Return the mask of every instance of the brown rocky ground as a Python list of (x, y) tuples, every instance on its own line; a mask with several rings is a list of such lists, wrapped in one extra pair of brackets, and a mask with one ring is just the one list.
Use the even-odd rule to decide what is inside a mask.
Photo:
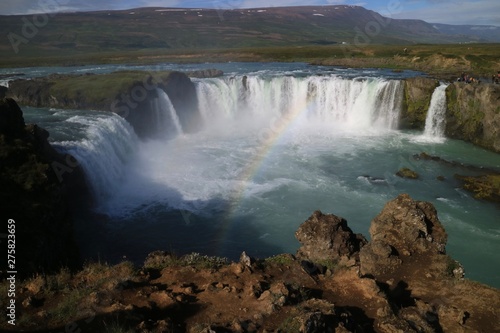
[[(372, 222), (370, 243), (361, 235), (352, 233), (344, 219), (316, 211), (295, 233), (302, 245), (296, 256), (285, 254), (257, 261), (243, 253), (239, 263), (227, 263), (224, 259), (192, 254), (179, 258), (160, 252), (150, 254), (142, 268), (137, 269), (127, 262), (114, 266), (95, 263), (87, 265), (76, 274), (65, 270), (55, 275), (39, 275), (18, 284), (16, 327), (8, 325), (4, 315), (0, 326), (3, 331), (52, 332), (500, 332), (500, 290), (464, 279), (461, 265), (445, 254), (446, 234), (437, 217), (436, 211), (430, 203), (415, 201), (407, 195), (401, 195), (387, 204)], [(7, 285), (3, 282), (1, 296), (5, 298)]]

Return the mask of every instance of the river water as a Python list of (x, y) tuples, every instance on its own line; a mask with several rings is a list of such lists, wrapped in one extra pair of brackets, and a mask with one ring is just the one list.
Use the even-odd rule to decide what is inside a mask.
[[(500, 156), (464, 142), (442, 138), (442, 92), (436, 91), (432, 114), (426, 132), (402, 131), (398, 127), (403, 91), (403, 78), (421, 75), (417, 72), (317, 67), (301, 64), (283, 64), (230, 63), (224, 64), (138, 66), (108, 65), (65, 68), (40, 68), (1, 70), (0, 74), (22, 72), (29, 78), (54, 73), (104, 73), (126, 69), (150, 71), (175, 69), (190, 70), (210, 67), (221, 68), (227, 74), (222, 78), (194, 79), (203, 123), (202, 130), (195, 134), (184, 134), (168, 96), (162, 93), (154, 103), (170, 135), (154, 140), (140, 140), (126, 121), (113, 114), (88, 110), (68, 110), (24, 108), (26, 122), (35, 122), (50, 131), (52, 142), (58, 150), (71, 153), (81, 162), (97, 204), (91, 212), (78, 212), (77, 233), (84, 255), (114, 262), (124, 257), (139, 263), (151, 251), (160, 249), (182, 254), (194, 251), (237, 259), (242, 250), (259, 258), (285, 252), (294, 253), (299, 245), (293, 236), (296, 228), (316, 210), (345, 217), (352, 229), (367, 236), (370, 222), (381, 210), (385, 203), (401, 193), (409, 193), (414, 199), (429, 201), (436, 206), (439, 218), (449, 234), (447, 252), (464, 265), (468, 277), (500, 288), (500, 213), (493, 204), (476, 200), (460, 188), (453, 174), (475, 174), (468, 167), (415, 159), (414, 155), (423, 152), (466, 165), (500, 169)], [(405, 180), (394, 174), (403, 166), (419, 172), (419, 180)]]

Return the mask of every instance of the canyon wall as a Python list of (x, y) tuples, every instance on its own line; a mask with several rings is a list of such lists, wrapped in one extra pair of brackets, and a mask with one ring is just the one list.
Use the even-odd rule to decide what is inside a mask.
[(426, 115), (430, 105), (432, 95), (435, 88), (439, 86), (439, 82), (438, 80), (421, 77), (417, 77), (413, 78), (405, 79), (405, 95), (403, 101), (403, 108), (400, 120), (400, 126), (405, 129), (423, 130), (425, 126)]
[(493, 151), (500, 152), (500, 85), (490, 84), (468, 84), (456, 82), (449, 85), (446, 91), (447, 99), (446, 127), (445, 132), (446, 136), (451, 138), (464, 140)]
[(158, 72), (150, 73), (133, 71), (117, 72), (99, 75), (94, 74), (80, 75), (56, 75), (28, 80), (20, 79), (11, 81), (6, 96), (16, 100), (20, 105), (66, 109), (77, 109), (115, 112), (126, 119), (134, 128), (137, 134), (142, 138), (153, 137), (159, 134), (151, 129), (157, 129), (157, 112), (154, 101), (158, 96), (159, 90), (163, 90), (169, 97), (172, 104), (175, 109), (184, 132), (190, 133), (198, 130), (201, 123), (201, 115), (199, 114), (195, 87), (189, 77), (210, 77), (223, 75), (219, 70), (205, 70), (193, 72), (187, 74), (179, 72)]

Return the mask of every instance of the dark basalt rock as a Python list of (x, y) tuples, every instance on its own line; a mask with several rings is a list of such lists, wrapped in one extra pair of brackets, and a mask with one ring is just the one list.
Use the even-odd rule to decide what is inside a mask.
[(418, 179), (419, 177), (418, 173), (408, 168), (402, 168), (395, 174), (398, 176), (402, 178), (413, 179)]
[(184, 73), (178, 72), (172, 72), (167, 79), (162, 82), (160, 86), (168, 95), (176, 111), (184, 132), (188, 133), (192, 133), (197, 131), (201, 128), (202, 122), (201, 114), (199, 113), (196, 89), (192, 81)]
[(205, 69), (203, 70), (198, 70), (186, 73), (189, 77), (198, 78), (209, 78), (220, 77), (224, 75), (224, 72), (220, 70), (216, 69)]
[(297, 257), (312, 260), (328, 260), (339, 261), (343, 259), (355, 258), (359, 251), (368, 241), (360, 234), (354, 234), (347, 224), (346, 220), (331, 214), (326, 215), (317, 210), (312, 216), (301, 225), (295, 233), (296, 237), (302, 245), (297, 252)]
[[(49, 107), (67, 109), (88, 109), (113, 112), (128, 120), (140, 138), (149, 138), (168, 135), (167, 130), (158, 123), (158, 110), (155, 110), (155, 100), (158, 96), (158, 89), (162, 90), (167, 94), (175, 109), (183, 130), (186, 134), (198, 131), (202, 124), (202, 118), (199, 112), (195, 85), (185, 73), (179, 72), (151, 72), (126, 71), (99, 75), (95, 74), (81, 75), (51, 75), (47, 77), (25, 80), (20, 79), (11, 81), (6, 95), (16, 100), (21, 104), (37, 107)], [(209, 69), (192, 74), (201, 77), (208, 77), (223, 75), (221, 71)]]
[(4, 99), (0, 101), (0, 135), (4, 135), (6, 139), (12, 139), (21, 138), (25, 134), (24, 129), (25, 125), (22, 111), (17, 104), (13, 99)]
[[(69, 157), (57, 153), (48, 142), (49, 132), (33, 124), (25, 126), (22, 111), (13, 99), (2, 99), (0, 103), (0, 193), (1, 206), (0, 214), (3, 225), (10, 219), (15, 220), (16, 240), (16, 268), (21, 278), (41, 271), (48, 272), (64, 267), (75, 267), (79, 262), (78, 252), (73, 237), (71, 217), (69, 212), (70, 198), (81, 200), (85, 191), (85, 183), (83, 173), (77, 165), (68, 166)], [(65, 166), (65, 172), (61, 172), (60, 166)]]
[(405, 257), (424, 254), (430, 256), (444, 254), (447, 239), (447, 235), (437, 216), (437, 212), (433, 205), (427, 202), (415, 201), (405, 193), (387, 203), (379, 215), (373, 219), (370, 228), (371, 242), (360, 250), (360, 270), (362, 275), (378, 276), (393, 272), (403, 261)]

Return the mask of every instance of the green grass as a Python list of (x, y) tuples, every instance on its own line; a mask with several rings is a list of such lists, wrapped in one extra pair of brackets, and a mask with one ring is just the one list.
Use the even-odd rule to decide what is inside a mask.
[(284, 254), (280, 254), (275, 256), (269, 257), (264, 259), (264, 263), (267, 264), (289, 265), (293, 264), (295, 260), (293, 258), (291, 255)]
[(314, 262), (319, 265), (320, 265), (333, 272), (335, 269), (339, 267), (339, 265), (338, 261), (330, 259), (323, 259), (325, 260), (321, 260)]
[(292, 315), (290, 315), (281, 323), (278, 329), (278, 332), (287, 333), (295, 333), (300, 332), (301, 325), (300, 321), (296, 316)]
[(161, 255), (146, 259), (144, 266), (144, 268), (149, 269), (160, 270), (171, 267), (192, 267), (200, 269), (215, 269), (229, 264), (228, 260), (225, 258), (213, 256), (202, 255), (198, 253), (192, 253), (180, 257), (173, 255), (169, 254)]
[(84, 299), (90, 294), (89, 290), (78, 288), (80, 289), (74, 289), (62, 295), (61, 300), (54, 308), (50, 309), (47, 313), (49, 317), (53, 320), (57, 322), (65, 322), (72, 319), (77, 318), (81, 307), (84, 303)]
[[(102, 75), (94, 75), (70, 76), (54, 80), (54, 84), (51, 88), (51, 93), (56, 96), (60, 96), (72, 100), (77, 100), (84, 96), (89, 97), (97, 103), (108, 100), (112, 96), (116, 96), (123, 92), (125, 92), (136, 82), (141, 84), (147, 81), (150, 73), (138, 71), (121, 71)], [(151, 83), (157, 83), (162, 78), (166, 78), (170, 72), (159, 72), (152, 75), (154, 75)]]
[(111, 321), (111, 322), (104, 321), (103, 323), (104, 327), (104, 332), (102, 333), (134, 333), (135, 331), (127, 325), (119, 320), (119, 318), (115, 318), (117, 319)]

